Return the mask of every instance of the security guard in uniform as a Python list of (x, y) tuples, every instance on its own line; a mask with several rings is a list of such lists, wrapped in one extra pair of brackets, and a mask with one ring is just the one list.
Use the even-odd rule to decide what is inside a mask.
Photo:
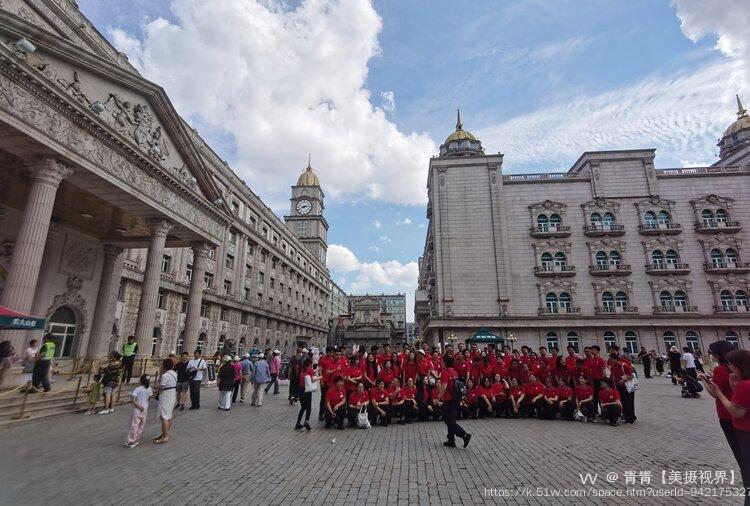
[(32, 377), (32, 383), (35, 388), (42, 386), (45, 392), (51, 391), (49, 376), (49, 371), (52, 359), (55, 357), (56, 346), (53, 334), (48, 333), (43, 337), (44, 343), (37, 355), (37, 360), (34, 366)]
[(132, 375), (135, 357), (138, 350), (138, 343), (134, 340), (134, 336), (128, 336), (127, 342), (122, 345), (122, 360), (124, 372), (123, 373), (123, 380), (128, 383), (130, 382)]

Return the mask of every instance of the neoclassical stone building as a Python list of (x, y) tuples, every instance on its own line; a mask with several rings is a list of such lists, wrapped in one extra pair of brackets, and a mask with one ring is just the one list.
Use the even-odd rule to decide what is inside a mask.
[(415, 315), (421, 337), (434, 342), (463, 340), (483, 326), (515, 346), (573, 346), (618, 344), (633, 352), (643, 346), (661, 351), (673, 344), (703, 348), (714, 339), (728, 339), (741, 348), (750, 348), (750, 314), (747, 301), (750, 283), (750, 118), (738, 100), (738, 116), (719, 141), (720, 159), (710, 167), (655, 169), (653, 149), (646, 149), (584, 153), (566, 173), (503, 175), (503, 154), (485, 154), (480, 141), (462, 127), (460, 116), (454, 133), (449, 136), (429, 164), (427, 217), (429, 222), (415, 300)]
[[(309, 163), (292, 189), (291, 212), (282, 222), (175, 111), (163, 89), (141, 77), (123, 54), (116, 51), (69, 0), (1, 0), (0, 11), (0, 305), (48, 318), (48, 327), (57, 337), (60, 356), (102, 356), (128, 335), (135, 335), (142, 357), (201, 346), (211, 353), (231, 338), (243, 348), (271, 346), (290, 352), (296, 342), (323, 345), (329, 330), (329, 278), (325, 263), (328, 224), (323, 216), (324, 194)], [(24, 331), (3, 331), (0, 339), (11, 339), (19, 350), (31, 335)]]

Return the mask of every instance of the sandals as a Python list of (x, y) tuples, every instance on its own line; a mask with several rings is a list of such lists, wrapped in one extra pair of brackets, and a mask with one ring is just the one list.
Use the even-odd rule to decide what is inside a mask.
[(161, 435), (157, 437), (152, 441), (156, 444), (159, 444), (164, 443), (168, 441), (168, 437), (163, 436), (165, 435)]

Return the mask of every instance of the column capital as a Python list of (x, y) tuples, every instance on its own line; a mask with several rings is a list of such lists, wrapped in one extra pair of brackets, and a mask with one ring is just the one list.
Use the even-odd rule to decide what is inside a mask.
[(56, 187), (60, 184), (61, 181), (73, 173), (73, 170), (67, 165), (55, 158), (51, 157), (37, 157), (31, 159), (26, 162), (31, 178), (35, 181), (46, 183)]
[(165, 219), (157, 218), (151, 218), (146, 220), (151, 232), (151, 236), (160, 236), (165, 237), (173, 227), (173, 224), (169, 221)]
[(105, 259), (114, 259), (118, 257), (124, 250), (123, 248), (117, 245), (111, 244), (104, 244), (104, 251)]
[(191, 242), (191, 248), (193, 252), (194, 257), (198, 257), (207, 258), (210, 252), (213, 248), (209, 243), (201, 242)]

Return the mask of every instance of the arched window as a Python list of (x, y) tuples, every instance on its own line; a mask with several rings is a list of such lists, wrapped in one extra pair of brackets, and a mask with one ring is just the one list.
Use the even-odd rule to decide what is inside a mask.
[(602, 219), (602, 226), (605, 228), (610, 228), (615, 225), (615, 218), (613, 214), (609, 212), (607, 212), (603, 214)]
[(152, 335), (152, 340), (151, 355), (152, 357), (157, 356), (158, 352), (158, 346), (161, 339), (161, 329), (158, 327), (154, 327)]
[(726, 266), (723, 253), (718, 249), (712, 249), (710, 253), (711, 258), (713, 267), (718, 268), (722, 268)]
[(683, 292), (678, 290), (674, 292), (674, 302), (675, 306), (684, 308), (687, 307), (688, 303), (686, 294)]
[(595, 256), (596, 261), (597, 265), (600, 269), (607, 269), (609, 265), (609, 260), (607, 255), (606, 252), (602, 251), (598, 251)]
[[(201, 352), (205, 351), (203, 350), (206, 340), (206, 334), (207, 333), (203, 332), (199, 334), (199, 335), (197, 343), (197, 349), (201, 350)], [(187, 350), (190, 351), (192, 350)]]
[(660, 292), (659, 297), (660, 303), (663, 308), (673, 307), (674, 301), (672, 295), (669, 291), (664, 290)]
[(605, 349), (608, 353), (609, 350), (612, 346), (617, 344), (617, 341), (615, 333), (611, 331), (605, 331), (603, 335), (603, 339), (605, 347)]
[(558, 313), (558, 296), (554, 293), (551, 292), (546, 294), (545, 298), (546, 306), (549, 312), (554, 313)]
[(747, 308), (747, 296), (746, 292), (742, 290), (739, 290), (735, 292), (735, 303), (737, 307)]
[(694, 331), (687, 331), (685, 334), (685, 340), (686, 346), (692, 349), (692, 350), (696, 350), (700, 347), (698, 334)]
[(562, 221), (560, 215), (556, 214), (552, 214), (549, 218), (549, 222), (550, 228), (556, 230), (560, 228)]
[(560, 309), (564, 312), (569, 312), (571, 305), (571, 299), (572, 301), (570, 294), (566, 292), (562, 292), (559, 297), (559, 305)]
[(566, 257), (565, 253), (561, 252), (557, 252), (554, 256), (554, 262), (556, 266), (565, 266), (566, 264)]
[(724, 254), (725, 260), (728, 266), (732, 267), (736, 265), (738, 259), (738, 255), (735, 249), (729, 248), (729, 249), (725, 250)]
[(657, 219), (655, 213), (651, 211), (647, 211), (644, 216), (644, 220), (646, 225), (648, 225), (655, 226), (657, 223)]
[(726, 310), (730, 310), (734, 307), (734, 303), (732, 293), (727, 290), (723, 290), (720, 294), (721, 304), (722, 302), (722, 307)]
[(182, 352), (184, 344), (184, 330), (179, 333), (175, 351), (178, 355)]
[(654, 250), (651, 255), (654, 267), (659, 268), (663, 268), (664, 266), (664, 255), (662, 251), (658, 250)]
[(612, 251), (609, 256), (609, 260), (610, 264), (614, 269), (618, 269), (620, 264), (621, 258), (621, 257), (620, 253), (616, 251)]
[(671, 331), (665, 331), (663, 334), (663, 339), (667, 352), (672, 346), (676, 346), (677, 343), (675, 333)]
[(595, 212), (590, 215), (590, 224), (596, 228), (600, 228), (602, 223), (602, 218), (600, 214), (596, 212)]
[(726, 223), (728, 220), (728, 216), (727, 212), (723, 209), (717, 209), (714, 214), (717, 225), (719, 223)]
[(708, 209), (704, 209), (701, 214), (701, 217), (704, 227), (708, 227), (710, 228), (715, 227), (715, 220), (714, 215), (712, 211)]
[(60, 306), (49, 319), (47, 329), (54, 337), (55, 345), (55, 357), (64, 357), (71, 356), (76, 335), (77, 321), (76, 315), (72, 309), (66, 306)]
[(244, 355), (246, 348), (246, 337), (243, 336), (240, 340), (238, 345), (237, 354), (237, 355), (241, 357)]
[(638, 342), (636, 333), (633, 331), (626, 331), (625, 336), (625, 349), (626, 353), (631, 354), (636, 354), (638, 351)]
[(550, 350), (553, 348), (558, 348), (559, 350), (559, 344), (558, 337), (557, 333), (553, 332), (548, 332), (546, 336), (546, 341), (547, 349)]
[(578, 334), (575, 332), (568, 332), (567, 337), (567, 346), (572, 346), (574, 349), (575, 353), (580, 353), (580, 342)]
[(658, 214), (657, 219), (658, 223), (666, 225), (670, 223), (671, 219), (669, 213), (665, 211), (660, 211)]
[(615, 302), (617, 307), (619, 307), (624, 308), (629, 306), (629, 299), (628, 295), (624, 292), (622, 291), (618, 291), (615, 295)]
[(666, 262), (669, 264), (674, 264), (672, 265), (679, 263), (679, 257), (677, 251), (671, 249), (666, 251)]
[(612, 293), (608, 291), (606, 291), (602, 293), (602, 305), (605, 310), (610, 310), (614, 308), (614, 297)]
[(550, 269), (554, 265), (552, 253), (546, 252), (541, 255), (541, 263), (542, 267), (546, 270)]
[(739, 342), (738, 335), (736, 332), (732, 331), (726, 331), (724, 336), (726, 341), (730, 343), (734, 348), (735, 349), (739, 349)]
[(549, 222), (548, 218), (546, 214), (540, 214), (537, 218), (537, 226), (540, 231), (548, 231), (549, 229)]

